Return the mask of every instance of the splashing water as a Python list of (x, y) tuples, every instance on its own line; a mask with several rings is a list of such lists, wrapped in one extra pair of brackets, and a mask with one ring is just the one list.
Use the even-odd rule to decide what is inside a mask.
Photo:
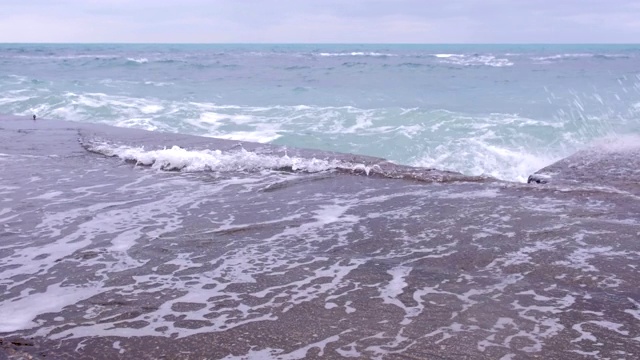
[(616, 136), (639, 132), (640, 77), (635, 67), (640, 48), (632, 46), (503, 46), (425, 45), (421, 46), (343, 45), (212, 45), (208, 46), (126, 45), (39, 45), (1, 45), (0, 54), (4, 72), (0, 76), (0, 113), (102, 123), (119, 126), (310, 148), (382, 157), (400, 164), (457, 171), (470, 175), (489, 175), (503, 180), (524, 181), (531, 172), (583, 148), (602, 136)]

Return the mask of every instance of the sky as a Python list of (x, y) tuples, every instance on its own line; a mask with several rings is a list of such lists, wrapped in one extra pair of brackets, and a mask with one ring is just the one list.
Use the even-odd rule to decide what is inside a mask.
[(640, 0), (366, 0), (7, 0), (0, 0), (0, 42), (127, 43), (636, 43), (640, 42)]

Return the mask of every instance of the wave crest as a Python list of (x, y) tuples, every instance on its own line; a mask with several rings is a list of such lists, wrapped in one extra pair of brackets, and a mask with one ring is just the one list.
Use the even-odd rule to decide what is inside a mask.
[(370, 168), (362, 164), (353, 164), (334, 159), (318, 159), (314, 158), (308, 159), (295, 156), (291, 157), (286, 154), (282, 156), (264, 154), (260, 154), (242, 149), (230, 152), (224, 152), (220, 150), (188, 150), (178, 146), (156, 150), (146, 150), (142, 147), (119, 146), (103, 142), (90, 142), (84, 145), (87, 150), (104, 155), (118, 157), (125, 161), (132, 162), (138, 165), (149, 166), (156, 169), (170, 171), (184, 171), (188, 172), (211, 171), (224, 172), (270, 170), (283, 170), (313, 173), (337, 169), (350, 170), (361, 170), (369, 173)]

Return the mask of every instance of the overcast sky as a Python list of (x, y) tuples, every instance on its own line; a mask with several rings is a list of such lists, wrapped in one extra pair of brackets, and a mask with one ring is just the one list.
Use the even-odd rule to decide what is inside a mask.
[(0, 0), (0, 42), (86, 42), (253, 43), (640, 43), (640, 0), (360, 0), (112, 0)]

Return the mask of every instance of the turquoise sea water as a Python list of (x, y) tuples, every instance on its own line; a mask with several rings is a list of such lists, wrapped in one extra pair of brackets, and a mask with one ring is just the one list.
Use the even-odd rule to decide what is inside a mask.
[[(0, 45), (0, 358), (87, 359), (270, 359), (347, 358), (584, 359), (640, 358), (640, 278), (636, 267), (640, 260), (640, 123), (640, 46), (257, 45)], [(523, 184), (419, 168), (433, 167), (524, 182), (533, 171), (532, 182)], [(293, 146), (386, 157), (409, 168), (365, 156), (299, 149)], [(590, 145), (595, 146), (545, 166)], [(179, 133), (219, 137), (227, 140), (185, 135)]]
[(1, 44), (0, 49), (0, 113), (111, 124), (119, 126), (270, 143), (383, 157), (400, 164), (452, 170), (472, 175), (486, 174), (506, 180), (523, 181), (532, 172), (604, 137), (609, 140), (640, 132), (640, 45), (229, 45)]

